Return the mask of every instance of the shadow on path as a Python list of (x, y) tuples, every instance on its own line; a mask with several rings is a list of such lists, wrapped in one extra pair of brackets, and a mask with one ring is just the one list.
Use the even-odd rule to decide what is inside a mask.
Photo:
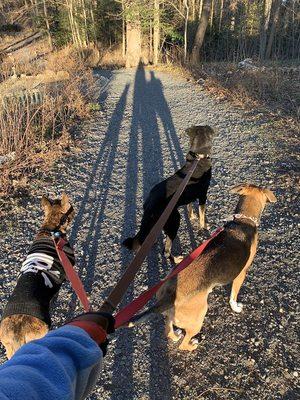
[[(148, 85), (148, 95), (152, 106), (162, 123), (169, 148), (169, 152), (173, 166), (174, 172), (182, 166), (185, 162), (185, 158), (172, 119), (170, 108), (165, 98), (163, 86), (161, 80), (155, 77), (154, 71), (150, 71), (151, 80)], [(186, 207), (182, 208), (187, 227), (191, 245), (191, 248), (195, 248), (198, 244), (195, 238), (192, 226), (189, 219)], [(175, 241), (174, 246), (179, 243), (178, 236)], [(182, 254), (182, 250), (179, 244), (178, 252)], [(183, 129), (188, 128), (186, 127), (183, 120)]]
[[(95, 264), (101, 232), (101, 225), (104, 219), (104, 212), (107, 202), (109, 187), (115, 161), (120, 130), (125, 108), (129, 87), (129, 83), (125, 87), (112, 115), (110, 121), (105, 137), (99, 149), (98, 155), (90, 173), (90, 177), (85, 190), (79, 211), (76, 215), (70, 238), (72, 243), (76, 243), (76, 239), (86, 214), (89, 218), (89, 228), (85, 235), (86, 239), (83, 249), (83, 253), (80, 259), (78, 274), (82, 277), (85, 271), (85, 278), (84, 285), (88, 294), (91, 290), (95, 271)], [(74, 312), (76, 304), (76, 295), (73, 293), (68, 314), (70, 316)]]
[[(131, 235), (136, 231), (139, 222), (136, 217), (138, 208), (137, 200), (138, 196), (138, 186), (142, 184), (143, 192), (143, 202), (147, 197), (150, 190), (154, 185), (162, 180), (164, 176), (163, 153), (158, 123), (158, 118), (161, 122), (168, 146), (169, 154), (175, 171), (185, 161), (172, 119), (170, 109), (164, 95), (163, 86), (160, 80), (156, 78), (154, 72), (150, 70), (150, 80), (146, 80), (146, 72), (141, 64), (135, 74), (131, 128), (129, 134), (128, 154), (127, 159), (125, 193), (125, 204), (123, 226), (121, 235), (122, 239)], [(149, 322), (150, 340), (149, 347), (140, 350), (149, 353), (147, 358), (150, 362), (149, 395), (151, 399), (156, 399), (159, 392), (162, 399), (171, 399), (171, 391), (170, 370), (167, 346), (162, 323)], [(120, 331), (116, 343), (116, 355), (113, 367), (112, 390), (112, 400), (123, 398), (130, 399), (136, 397), (137, 387), (135, 387), (133, 366), (135, 350), (133, 340), (133, 331), (126, 329)], [(153, 285), (164, 276), (170, 267), (161, 255), (164, 249), (161, 236), (148, 256), (146, 262), (147, 267), (146, 278), (138, 277), (149, 287)], [(127, 267), (132, 257), (125, 248), (121, 248), (122, 272)], [(124, 303), (129, 303), (134, 297), (133, 287), (129, 288)], [(191, 225), (187, 223), (192, 244), (195, 247), (195, 241)]]
[[(147, 197), (151, 187), (163, 179), (164, 175), (163, 159), (167, 156), (171, 158), (174, 171), (184, 163), (184, 158), (172, 119), (170, 110), (164, 95), (163, 86), (160, 80), (156, 78), (154, 72), (150, 71), (150, 80), (146, 80), (146, 71), (141, 65), (136, 71), (134, 83), (132, 118), (129, 136), (126, 164), (125, 196), (121, 238), (131, 235), (136, 228), (139, 222), (136, 217), (139, 206), (137, 202), (139, 184), (143, 189), (143, 201)], [(105, 210), (108, 205), (108, 196), (114, 165), (116, 161), (120, 130), (126, 106), (129, 88), (127, 83), (111, 116), (105, 136), (99, 148), (97, 157), (89, 174), (89, 178), (83, 196), (80, 208), (75, 219), (71, 236), (71, 241), (76, 242), (79, 231), (88, 217), (88, 226), (84, 233), (85, 241), (79, 264), (79, 275), (83, 277), (85, 288), (89, 294), (91, 290), (95, 275), (95, 266), (101, 238)], [(170, 372), (167, 344), (162, 323), (149, 322), (149, 332), (150, 340), (142, 351), (148, 353), (147, 358), (150, 364), (147, 368), (147, 373), (150, 369), (149, 384), (149, 395), (151, 399), (156, 399), (159, 393), (162, 399), (168, 400), (172, 398)], [(128, 329), (119, 330), (117, 337), (112, 377), (111, 396), (112, 400), (135, 398), (139, 390), (134, 381), (134, 353), (140, 350), (134, 347), (134, 337), (136, 333)], [(161, 236), (146, 260), (146, 276), (139, 277), (144, 285), (151, 286), (164, 276), (170, 267), (161, 255), (164, 249)], [(122, 273), (128, 265), (133, 256), (125, 249), (121, 247)], [(158, 122), (161, 122), (168, 147), (168, 155), (163, 154)], [(134, 298), (134, 289), (130, 286), (123, 303), (129, 303)], [(69, 309), (68, 316), (73, 315), (76, 305), (76, 296), (73, 294)], [(192, 228), (187, 221), (188, 229), (192, 245), (195, 243)]]
[[(167, 105), (162, 92), (156, 93), (152, 87), (152, 81), (147, 81), (144, 68), (140, 66), (137, 70), (135, 76), (133, 106), (127, 163), (125, 195), (125, 205), (122, 235), (122, 239), (132, 234), (132, 230), (137, 228), (137, 186), (142, 183), (143, 189), (143, 201), (147, 196), (151, 187), (163, 178), (163, 158), (156, 112), (157, 106), (163, 102)], [(169, 370), (169, 363), (166, 343), (163, 339), (163, 327), (160, 323), (159, 328), (150, 326), (150, 342), (146, 349), (140, 349), (144, 352), (149, 352), (150, 368), (149, 395), (153, 400), (163, 388), (163, 399), (171, 399), (171, 388)], [(120, 331), (116, 345), (116, 354), (120, 354), (126, 347), (126, 353), (116, 357), (113, 369), (112, 394), (112, 400), (120, 399), (120, 388), (122, 388), (122, 398), (130, 399), (134, 397), (135, 390), (133, 378), (134, 349), (133, 340), (133, 331), (127, 329)], [(147, 274), (146, 278), (147, 286), (151, 286), (161, 278), (159, 271), (160, 262), (159, 253), (162, 249), (161, 239), (149, 255), (146, 261), (147, 267)], [(122, 268), (125, 269), (131, 257), (126, 249), (122, 249)], [(133, 287), (129, 288), (125, 301), (127, 303), (133, 299)], [(170, 111), (165, 122), (167, 126), (174, 129)], [(139, 183), (138, 168), (139, 159), (142, 164), (142, 176)], [(120, 373), (119, 363), (126, 373)], [(160, 369), (156, 365), (163, 365), (163, 375)], [(152, 99), (155, 92), (155, 101)]]

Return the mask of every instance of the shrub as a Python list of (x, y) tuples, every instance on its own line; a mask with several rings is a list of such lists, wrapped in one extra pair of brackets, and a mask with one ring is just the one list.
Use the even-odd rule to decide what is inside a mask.
[(39, 168), (46, 168), (58, 157), (70, 146), (70, 135), (69, 131), (75, 120), (88, 116), (90, 110), (89, 103), (93, 87), (93, 79), (91, 71), (87, 69), (76, 51), (69, 47), (51, 54), (45, 63), (42, 77), (46, 83), (48, 78), (59, 71), (61, 75), (69, 75), (69, 79), (51, 83), (39, 85), (40, 100), (39, 104), (33, 104), (30, 94), (22, 100), (13, 96), (7, 98), (0, 105), (0, 163), (1, 172), (0, 183), (0, 196), (12, 193), (22, 182), (26, 183), (27, 175)]

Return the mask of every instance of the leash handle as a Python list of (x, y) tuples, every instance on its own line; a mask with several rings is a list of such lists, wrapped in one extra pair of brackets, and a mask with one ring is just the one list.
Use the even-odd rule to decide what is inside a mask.
[(185, 177), (162, 214), (151, 230), (145, 241), (142, 244), (140, 248), (120, 279), (108, 297), (100, 308), (100, 311), (110, 312), (110, 313), (114, 312), (118, 305), (121, 301), (131, 283), (134, 279), (143, 262), (164, 226), (178, 201), (195, 169), (200, 158), (196, 158), (192, 163)]
[(63, 250), (63, 248), (67, 242), (67, 241), (61, 238), (57, 241), (53, 238), (56, 250), (67, 277), (70, 282), (72, 287), (83, 306), (85, 312), (91, 311), (90, 304), (86, 292), (80, 279), (77, 273)]
[(204, 242), (190, 254), (179, 263), (167, 276), (152, 287), (146, 290), (140, 295), (130, 303), (121, 310), (115, 315), (115, 329), (119, 328), (126, 325), (134, 315), (144, 307), (150, 300), (164, 283), (168, 280), (175, 276), (186, 268), (197, 258), (201, 255), (207, 246), (211, 241), (214, 238), (221, 232), (225, 229), (220, 227), (212, 233), (211, 237)]

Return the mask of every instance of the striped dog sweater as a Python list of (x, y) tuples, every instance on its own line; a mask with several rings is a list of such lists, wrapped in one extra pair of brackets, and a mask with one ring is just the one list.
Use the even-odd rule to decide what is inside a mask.
[[(38, 318), (45, 322), (50, 327), (51, 323), (50, 312), (50, 304), (52, 299), (58, 292), (62, 283), (65, 279), (65, 273), (58, 256), (52, 238), (48, 237), (44, 237), (34, 241), (30, 248), (27, 256), (21, 268), (17, 283), (9, 300), (3, 312), (2, 319), (12, 315), (21, 314), (30, 315)], [(75, 263), (74, 251), (68, 242), (63, 249), (73, 266)]]

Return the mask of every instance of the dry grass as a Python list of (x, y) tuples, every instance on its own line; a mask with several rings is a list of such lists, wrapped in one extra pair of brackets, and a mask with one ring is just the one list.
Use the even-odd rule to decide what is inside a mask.
[(270, 128), (279, 129), (292, 133), (292, 137), (298, 136), (300, 131), (300, 69), (292, 65), (283, 67), (273, 63), (268, 65), (260, 70), (252, 71), (240, 71), (235, 64), (223, 63), (206, 63), (196, 68), (191, 65), (182, 63), (175, 59), (175, 61), (160, 65), (154, 68), (162, 71), (178, 75), (188, 80), (199, 84), (200, 87), (211, 94), (220, 101), (228, 100), (237, 106), (246, 110), (254, 110), (253, 116), (255, 117), (255, 110), (259, 111), (259, 115), (267, 117)]
[(253, 70), (242, 70), (238, 69), (236, 64), (219, 62), (217, 63), (205, 63), (196, 67), (190, 64), (184, 64), (180, 55), (172, 54), (173, 57), (169, 57), (169, 62), (159, 66), (158, 69), (178, 74), (196, 82), (205, 90), (212, 94), (220, 101), (228, 100), (245, 109), (256, 109), (270, 116), (272, 120), (289, 126), (294, 131), (299, 131), (300, 113), (300, 69), (298, 64), (292, 63), (281, 64), (273, 62)]
[[(61, 71), (67, 71), (71, 79), (45, 85), (39, 85), (38, 89), (42, 96), (42, 103), (33, 105), (29, 96), (22, 102), (16, 97), (11, 97), (0, 105), (0, 156), (2, 156), (0, 183), (0, 196), (11, 195), (18, 188), (26, 186), (29, 175), (38, 168), (42, 169), (47, 168), (64, 152), (69, 148), (71, 140), (69, 131), (75, 121), (88, 115), (89, 111), (89, 101), (91, 96), (93, 81), (91, 72), (87, 69), (79, 56), (72, 48), (68, 47), (50, 55), (44, 65), (44, 69), (56, 72)], [(41, 72), (38, 68), (37, 72)]]
[(118, 45), (114, 45), (107, 49), (104, 49), (104, 48), (100, 50), (100, 55), (99, 66), (106, 69), (119, 69), (124, 67), (125, 65), (125, 60), (123, 56), (122, 55), (122, 47)]
[(256, 70), (239, 70), (235, 65), (226, 63), (216, 63), (212, 64), (205, 64), (198, 68), (192, 67), (188, 67), (192, 75), (196, 80), (202, 80), (205, 89), (215, 95), (221, 100), (228, 99), (245, 108), (262, 107), (274, 116), (293, 119), (295, 123), (299, 122), (300, 116), (300, 69), (291, 67), (269, 66), (260, 68)]

